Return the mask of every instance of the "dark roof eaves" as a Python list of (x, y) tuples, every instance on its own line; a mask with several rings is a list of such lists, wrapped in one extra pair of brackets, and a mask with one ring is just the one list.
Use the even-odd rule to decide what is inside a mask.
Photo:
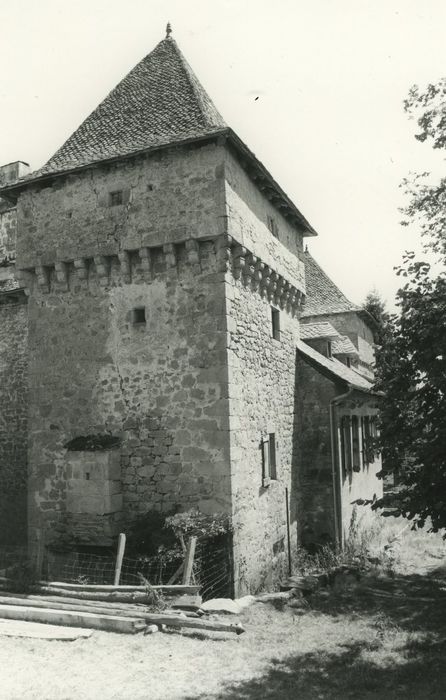
[(355, 383), (341, 376), (322, 363), (320, 363), (314, 358), (303, 350), (298, 344), (297, 349), (298, 353), (303, 357), (305, 361), (309, 364), (321, 374), (332, 381), (337, 384), (341, 384), (348, 389), (353, 389), (362, 393), (378, 396), (382, 394), (373, 390), (373, 388), (368, 388)]
[(53, 179), (59, 177), (77, 173), (100, 165), (113, 163), (146, 154), (155, 152), (169, 148), (179, 147), (192, 143), (216, 139), (227, 134), (228, 128), (224, 128), (201, 135), (175, 141), (170, 141), (154, 146), (150, 146), (127, 153), (92, 161), (72, 168), (43, 173), (35, 177), (30, 176), (2, 188), (0, 186), (0, 196), (7, 197), (8, 193), (22, 189), (28, 185)]
[(285, 192), (273, 177), (269, 171), (235, 132), (232, 128), (228, 127), (229, 140), (244, 156), (250, 160), (254, 167), (258, 169), (265, 178), (272, 186), (298, 219), (304, 227), (305, 231), (304, 235), (311, 236), (317, 236), (318, 234)]
[(77, 173), (99, 165), (112, 163), (169, 148), (177, 147), (191, 143), (217, 139), (218, 137), (225, 136), (244, 156), (250, 160), (252, 165), (261, 172), (264, 177), (268, 180), (279, 196), (303, 225), (305, 229), (304, 235), (317, 236), (317, 233), (275, 180), (267, 169), (230, 127), (212, 130), (205, 134), (159, 144), (155, 146), (151, 146), (124, 154), (96, 160), (71, 168), (42, 173), (36, 177), (31, 175), (25, 178), (0, 189), (0, 196), (8, 197), (8, 193), (19, 191), (30, 184), (44, 182), (62, 176)]

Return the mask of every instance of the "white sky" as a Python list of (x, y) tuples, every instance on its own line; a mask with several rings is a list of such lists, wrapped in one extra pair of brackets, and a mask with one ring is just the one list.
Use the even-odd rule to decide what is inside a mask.
[(23, 159), (35, 169), (44, 163), (127, 72), (164, 37), (166, 21), (171, 21), (174, 38), (228, 123), (264, 163), (319, 233), (318, 239), (308, 239), (310, 250), (351, 300), (360, 303), (371, 288), (376, 287), (391, 304), (398, 282), (392, 267), (400, 263), (402, 250), (414, 248), (419, 234), (400, 226), (398, 207), (405, 202), (398, 184), (410, 170), (444, 169), (439, 154), (412, 138), (416, 125), (404, 115), (402, 102), (412, 84), (434, 82), (446, 74), (446, 4), (445, 0), (225, 0), (13, 0), (0, 0), (0, 164)]

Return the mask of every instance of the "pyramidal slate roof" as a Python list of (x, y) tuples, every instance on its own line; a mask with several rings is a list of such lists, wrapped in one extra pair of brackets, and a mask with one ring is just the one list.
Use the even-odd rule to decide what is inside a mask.
[(305, 317), (352, 311), (361, 312), (362, 308), (348, 300), (348, 299), (322, 269), (307, 250), (304, 255), (304, 259), (306, 279), (306, 298), (302, 316)]
[(185, 140), (205, 137), (227, 128), (226, 124), (190, 67), (173, 38), (167, 36), (155, 49), (139, 62), (88, 117), (41, 169), (31, 174), (33, 179), (39, 176), (61, 172), (110, 158), (126, 155), (149, 148)]

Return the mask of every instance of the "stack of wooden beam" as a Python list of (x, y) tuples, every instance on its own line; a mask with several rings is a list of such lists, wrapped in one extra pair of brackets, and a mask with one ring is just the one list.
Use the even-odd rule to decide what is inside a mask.
[[(2, 589), (0, 597), (0, 618), (7, 619), (103, 630), (125, 633), (132, 633), (157, 628), (195, 628), (205, 631), (221, 631), (241, 634), (244, 630), (240, 623), (232, 624), (221, 620), (207, 618), (200, 609), (201, 599), (198, 585), (153, 586), (149, 589), (145, 586), (84, 585), (59, 582), (41, 582), (33, 586), (29, 593), (23, 594), (8, 592), (8, 579), (2, 579), (0, 583)], [(167, 603), (167, 608), (156, 613), (151, 606), (155, 594)]]

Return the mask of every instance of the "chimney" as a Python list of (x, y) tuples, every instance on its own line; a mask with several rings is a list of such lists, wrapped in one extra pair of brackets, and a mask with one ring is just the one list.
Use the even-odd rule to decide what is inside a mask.
[(25, 162), (21, 161), (17, 161), (0, 166), (0, 187), (3, 186), (9, 185), (28, 174), (30, 171), (29, 164)]

